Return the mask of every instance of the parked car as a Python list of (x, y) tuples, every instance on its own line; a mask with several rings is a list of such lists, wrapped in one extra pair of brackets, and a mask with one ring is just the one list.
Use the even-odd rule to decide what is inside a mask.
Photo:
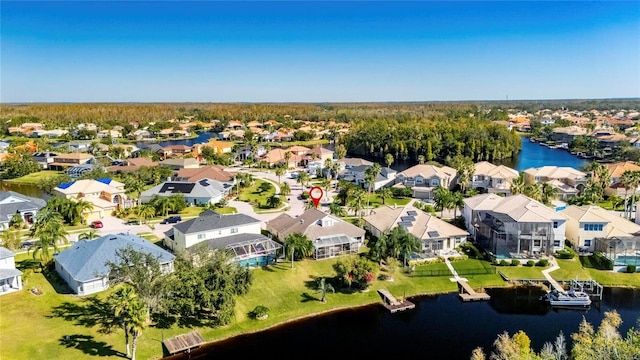
[(26, 241), (21, 244), (20, 249), (27, 249), (33, 246), (33, 242), (29, 241)]
[(162, 220), (161, 224), (172, 224), (177, 223), (182, 221), (181, 216), (171, 216), (169, 217), (168, 217), (163, 220)]
[(136, 219), (132, 219), (128, 220), (125, 224), (128, 225), (139, 225), (140, 223), (140, 221)]
[(96, 220), (97, 221), (93, 221), (90, 226), (93, 228), (97, 229), (99, 228), (103, 228), (103, 224), (102, 221)]

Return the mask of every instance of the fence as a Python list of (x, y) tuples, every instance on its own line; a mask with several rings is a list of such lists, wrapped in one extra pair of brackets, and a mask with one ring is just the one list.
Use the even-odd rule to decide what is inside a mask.
[[(445, 276), (452, 276), (451, 270), (446, 269), (421, 269), (417, 270), (413, 270), (408, 273), (409, 276), (420, 277), (430, 277)], [(459, 276), (468, 275), (475, 275), (496, 274), (497, 272), (495, 267), (486, 268), (483, 267), (479, 268), (473, 268), (455, 269)]]

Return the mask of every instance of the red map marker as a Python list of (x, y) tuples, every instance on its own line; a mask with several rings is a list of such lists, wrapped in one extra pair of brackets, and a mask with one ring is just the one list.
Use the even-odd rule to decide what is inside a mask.
[(309, 193), (312, 200), (316, 208), (318, 207), (318, 203), (319, 203), (323, 195), (323, 191), (320, 187), (316, 186), (315, 186), (311, 188)]

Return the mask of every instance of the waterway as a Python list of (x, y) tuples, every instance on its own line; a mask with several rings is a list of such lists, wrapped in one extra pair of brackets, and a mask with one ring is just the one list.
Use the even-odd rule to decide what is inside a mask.
[(314, 354), (326, 356), (357, 354), (357, 358), (381, 359), (385, 355), (395, 358), (455, 359), (469, 359), (474, 348), (482, 347), (487, 355), (492, 350), (493, 342), (498, 335), (506, 331), (511, 335), (522, 329), (530, 337), (532, 348), (539, 352), (545, 342), (553, 342), (561, 331), (569, 344), (573, 344), (569, 335), (576, 332), (583, 317), (597, 329), (605, 312), (614, 309), (620, 314), (623, 322), (618, 331), (623, 335), (640, 320), (640, 290), (605, 288), (603, 301), (585, 310), (552, 309), (537, 299), (542, 291), (538, 288), (521, 288), (517, 289), (488, 289), (491, 301), (463, 303), (456, 293), (410, 299), (416, 303), (416, 308), (392, 314), (379, 304), (336, 312), (291, 323), (257, 333), (239, 336), (208, 345), (201, 352), (192, 354), (192, 358), (212, 359), (247, 358), (267, 353), (298, 357)]

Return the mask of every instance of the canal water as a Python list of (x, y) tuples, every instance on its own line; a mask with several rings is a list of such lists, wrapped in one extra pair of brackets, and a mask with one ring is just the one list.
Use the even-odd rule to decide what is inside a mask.
[(337, 355), (358, 354), (357, 358), (381, 359), (385, 355), (402, 358), (446, 359), (450, 360), (469, 359), (474, 348), (482, 347), (488, 356), (497, 336), (505, 331), (512, 335), (521, 329), (530, 337), (532, 348), (539, 352), (545, 342), (553, 342), (562, 331), (568, 344), (573, 344), (570, 335), (577, 332), (583, 317), (597, 329), (606, 311), (614, 309), (620, 314), (623, 322), (619, 330), (624, 337), (629, 328), (640, 326), (637, 322), (640, 318), (640, 290), (605, 288), (603, 301), (585, 310), (551, 309), (537, 298), (542, 294), (540, 288), (519, 288), (515, 289), (487, 289), (492, 300), (477, 302), (462, 302), (456, 293), (410, 299), (416, 303), (416, 308), (392, 314), (379, 304), (327, 314), (287, 324), (268, 330), (252, 334), (239, 336), (208, 345), (199, 352), (191, 353), (191, 358), (218, 359), (259, 357), (263, 354), (299, 357), (314, 354), (330, 357)]

